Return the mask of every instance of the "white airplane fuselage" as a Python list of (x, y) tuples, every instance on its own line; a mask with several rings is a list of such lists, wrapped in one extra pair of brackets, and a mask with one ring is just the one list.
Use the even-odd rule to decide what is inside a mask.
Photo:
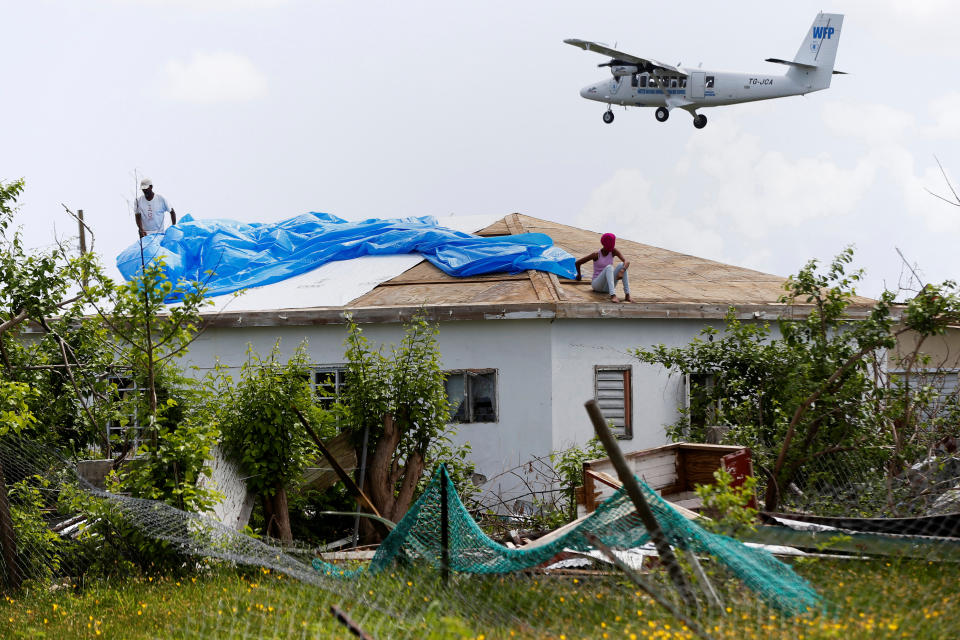
[[(655, 107), (657, 120), (664, 123), (672, 110), (681, 109), (691, 113), (695, 128), (704, 128), (708, 117), (697, 113), (698, 109), (805, 94), (829, 88), (833, 74), (841, 73), (833, 69), (843, 22), (843, 15), (819, 13), (806, 33), (793, 60), (767, 57), (766, 61), (788, 66), (786, 74), (743, 73), (687, 68), (667, 64), (621, 51), (596, 42), (578, 39), (566, 39), (565, 43), (610, 57), (610, 61), (597, 66), (609, 67), (612, 77), (585, 87), (579, 92), (583, 98), (611, 105), (642, 107)], [(610, 108), (603, 115), (603, 121), (610, 125), (615, 118)]]
[[(695, 109), (806, 94), (817, 90), (807, 83), (802, 83), (785, 75), (751, 74), (743, 73), (684, 69), (688, 78), (663, 76), (664, 90), (658, 86), (655, 79), (647, 73), (614, 77), (595, 83), (581, 89), (580, 94), (584, 98), (613, 105), (645, 107), (673, 107)], [(664, 89), (669, 93), (669, 105)]]

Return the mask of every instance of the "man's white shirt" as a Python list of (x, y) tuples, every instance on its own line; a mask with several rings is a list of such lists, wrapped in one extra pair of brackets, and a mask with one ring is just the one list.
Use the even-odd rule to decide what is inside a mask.
[(170, 209), (167, 202), (161, 195), (154, 193), (153, 199), (148, 201), (144, 195), (138, 197), (136, 203), (136, 212), (140, 215), (143, 228), (148, 234), (161, 233), (164, 231), (166, 224), (166, 214)]

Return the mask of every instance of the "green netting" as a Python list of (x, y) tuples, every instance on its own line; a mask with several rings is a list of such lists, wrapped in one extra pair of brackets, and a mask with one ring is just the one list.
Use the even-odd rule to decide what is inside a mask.
[[(611, 548), (625, 549), (644, 545), (650, 538), (628, 495), (621, 489), (599, 506), (595, 512), (546, 542), (535, 542), (519, 549), (508, 548), (490, 539), (475, 522), (461, 501), (444, 468), (440, 466), (421, 497), (379, 547), (367, 571), (380, 572), (401, 561), (421, 561), (440, 567), (442, 550), (442, 497), (446, 491), (448, 518), (448, 566), (451, 571), (479, 574), (499, 574), (520, 571), (543, 564), (564, 550), (587, 551), (593, 549), (586, 534), (593, 534)], [(749, 547), (734, 539), (707, 531), (681, 515), (640, 480), (642, 491), (667, 539), (673, 546), (713, 556), (769, 604), (787, 613), (799, 613), (821, 606), (821, 599), (808, 582), (798, 576), (791, 568), (763, 550)], [(352, 577), (364, 570), (348, 571), (315, 558), (313, 567), (324, 574)]]

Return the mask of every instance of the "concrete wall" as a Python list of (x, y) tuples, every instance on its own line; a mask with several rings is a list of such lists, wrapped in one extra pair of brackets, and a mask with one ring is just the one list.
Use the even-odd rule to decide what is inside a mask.
[[(688, 345), (707, 323), (700, 320), (643, 319), (637, 320), (588, 319), (557, 320), (553, 325), (551, 336), (553, 351), (553, 448), (559, 450), (582, 444), (593, 436), (593, 430), (582, 404), (594, 395), (594, 366), (599, 365), (630, 365), (632, 373), (632, 407), (633, 437), (619, 441), (625, 452), (653, 447), (668, 443), (664, 427), (680, 418), (676, 408), (684, 403), (685, 383), (682, 375), (669, 373), (661, 367), (641, 363), (628, 352), (640, 346), (649, 347), (662, 343), (672, 347)], [(722, 321), (709, 323), (718, 328), (722, 328)]]
[[(940, 368), (949, 370), (960, 369), (960, 327), (951, 327), (942, 335), (928, 337), (920, 344), (919, 353), (929, 356), (929, 362), (925, 364), (919, 363), (912, 364), (914, 368), (920, 367), (934, 369)], [(890, 353), (891, 369), (898, 370), (904, 368), (903, 358), (912, 358), (920, 340), (919, 335), (911, 331), (900, 335), (897, 339), (897, 347)]]
[[(555, 321), (528, 319), (524, 320), (454, 321), (441, 324), (438, 340), (444, 369), (497, 369), (498, 423), (460, 424), (454, 444), (470, 442), (477, 472), (490, 478), (539, 456), (584, 443), (594, 434), (582, 404), (594, 395), (594, 365), (631, 365), (633, 438), (620, 441), (625, 452), (666, 444), (664, 426), (678, 420), (677, 407), (684, 403), (684, 377), (655, 366), (640, 364), (628, 350), (662, 343), (671, 346), (687, 345), (707, 323), (701, 320), (644, 319), (563, 319)], [(188, 358), (204, 373), (218, 357), (225, 366), (238, 367), (246, 359), (247, 343), (264, 356), (279, 338), (284, 359), (306, 338), (309, 356), (315, 364), (344, 364), (345, 326), (325, 325), (313, 327), (243, 328), (218, 328), (209, 330), (192, 345)], [(364, 333), (372, 342), (394, 344), (402, 339), (402, 326), (394, 325), (363, 325)], [(506, 475), (484, 489), (508, 497), (522, 491), (522, 480)], [(714, 320), (713, 325), (722, 329), (722, 322)]]
[[(477, 472), (491, 478), (505, 470), (527, 461), (533, 455), (545, 455), (551, 451), (551, 355), (550, 323), (546, 320), (504, 320), (500, 321), (458, 321), (441, 324), (438, 340), (444, 369), (490, 368), (498, 370), (498, 423), (460, 424), (454, 443), (470, 442)], [(343, 342), (346, 335), (345, 326), (327, 325), (314, 327), (242, 328), (217, 328), (209, 330), (191, 346), (188, 364), (197, 365), (199, 375), (208, 370), (217, 357), (225, 365), (238, 368), (245, 361), (248, 342), (262, 356), (267, 354), (279, 337), (284, 358), (288, 357), (303, 340), (307, 339), (309, 356), (315, 364), (345, 363)], [(371, 342), (397, 344), (402, 338), (402, 326), (392, 325), (362, 325), (364, 333)], [(514, 487), (517, 479), (510, 479), (501, 488), (505, 491)]]

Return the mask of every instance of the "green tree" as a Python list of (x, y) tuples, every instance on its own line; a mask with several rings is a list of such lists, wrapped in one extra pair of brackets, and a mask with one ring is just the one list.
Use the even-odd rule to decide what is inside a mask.
[(431, 445), (446, 433), (449, 420), (449, 407), (445, 387), (445, 379), (436, 342), (438, 327), (430, 324), (422, 313), (416, 315), (406, 324), (404, 337), (399, 345), (392, 346), (389, 355), (384, 355), (382, 346), (374, 349), (357, 324), (350, 321), (346, 340), (348, 367), (347, 386), (342, 398), (343, 424), (352, 434), (360, 456), (365, 443), (368, 451), (364, 489), (382, 516), (397, 522), (408, 510), (424, 471)]
[[(140, 272), (125, 283), (118, 284), (102, 276), (89, 289), (91, 297), (97, 300), (105, 300), (106, 304), (95, 303), (98, 315), (109, 330), (109, 344), (103, 346), (113, 349), (115, 367), (130, 374), (131, 378), (146, 392), (145, 407), (146, 425), (141, 425), (155, 448), (159, 443), (158, 411), (163, 393), (157, 382), (164, 376), (162, 369), (185, 355), (190, 345), (200, 334), (202, 327), (201, 314), (203, 307), (212, 303), (205, 298), (206, 290), (202, 283), (174, 282), (169, 280), (163, 260), (144, 264)], [(178, 305), (166, 305), (165, 300), (175, 293), (179, 298)], [(129, 451), (128, 446), (121, 454), (121, 459)]]
[(301, 344), (287, 363), (279, 362), (279, 342), (267, 358), (262, 358), (251, 349), (235, 386), (227, 375), (221, 374), (223, 406), (221, 417), (225, 452), (235, 461), (246, 478), (249, 489), (262, 497), (268, 534), (285, 541), (292, 541), (287, 493), (288, 487), (298, 483), (309, 458), (312, 445), (298, 419), (295, 409), (307, 415), (312, 425), (319, 425), (323, 435), (329, 435), (333, 425), (325, 412), (315, 405), (313, 394), (308, 381), (309, 368), (305, 344)]
[(689, 374), (712, 374), (712, 384), (691, 388), (692, 405), (669, 430), (674, 438), (704, 439), (705, 415), (710, 414), (717, 424), (730, 425), (729, 441), (749, 443), (766, 473), (765, 509), (774, 510), (781, 502), (785, 488), (792, 483), (803, 484), (809, 463), (830, 456), (839, 459), (854, 452), (861, 459), (872, 456), (880, 465), (889, 456), (892, 435), (888, 427), (889, 396), (883, 386), (878, 384), (869, 366), (879, 352), (894, 347), (897, 335), (911, 330), (927, 336), (942, 333), (958, 316), (960, 304), (953, 281), (928, 287), (903, 307), (899, 325), (894, 315), (894, 293), (884, 292), (864, 317), (852, 318), (848, 312), (862, 271), (846, 272), (854, 254), (849, 248), (836, 257), (823, 273), (814, 259), (785, 283), (786, 295), (780, 300), (791, 306), (802, 304), (808, 308), (786, 311), (779, 322), (780, 337), (772, 338), (769, 325), (740, 323), (731, 308), (723, 333), (708, 327), (687, 347), (671, 348), (662, 345), (634, 350), (639, 360)]

